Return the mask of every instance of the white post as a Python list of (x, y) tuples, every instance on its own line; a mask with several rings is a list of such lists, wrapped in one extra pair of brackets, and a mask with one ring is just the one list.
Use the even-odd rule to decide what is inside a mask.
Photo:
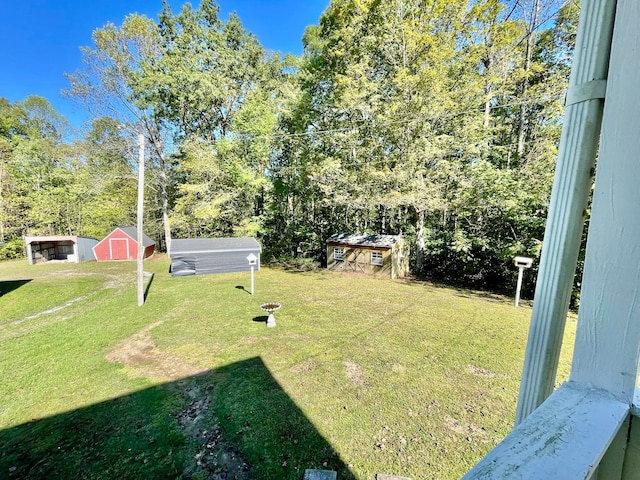
[(256, 264), (257, 266), (258, 257), (252, 253), (246, 257), (251, 270), (251, 290), (250, 292), (252, 296), (254, 293), (254, 268)]
[(28, 264), (31, 265), (33, 264), (33, 258), (31, 242), (26, 244), (27, 256)]
[(144, 186), (144, 137), (141, 132), (138, 136), (139, 144), (138, 186), (137, 211), (137, 242), (138, 246), (137, 265), (137, 292), (138, 306), (144, 305), (144, 278), (143, 265), (144, 253), (143, 230), (143, 216)]
[(517, 307), (519, 306), (520, 294), (522, 282), (524, 267), (520, 266), (519, 269), (516, 292), (515, 301), (515, 306)]
[(582, 4), (568, 92), (562, 133), (540, 263), (516, 416), (516, 425), (520, 423), (548, 397), (554, 388), (560, 351), (584, 223), (583, 217), (591, 187), (592, 170), (596, 157), (601, 124), (605, 81), (608, 74), (610, 48), (616, 2), (612, 0), (584, 0)]
[(637, 21), (640, 17), (640, 4), (635, 0), (618, 0), (610, 65), (611, 73), (608, 83), (596, 177), (588, 236), (571, 380), (607, 390), (631, 404), (636, 386), (640, 351), (640, 304), (638, 291), (640, 275), (640, 224), (638, 220), (640, 164), (638, 157), (640, 150), (640, 137), (638, 133), (638, 113), (640, 106), (640, 90), (637, 85), (640, 74), (640, 31), (637, 27)]

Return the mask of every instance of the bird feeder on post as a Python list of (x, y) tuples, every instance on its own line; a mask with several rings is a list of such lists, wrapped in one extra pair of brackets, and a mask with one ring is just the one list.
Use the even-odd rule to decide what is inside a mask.
[(518, 256), (514, 258), (515, 267), (516, 265), (519, 269), (516, 292), (515, 302), (515, 306), (518, 307), (519, 305), (521, 286), (522, 284), (523, 272), (525, 268), (531, 268), (533, 260), (531, 258)]
[(252, 296), (254, 293), (254, 269), (257, 264), (258, 257), (252, 253), (246, 257), (248, 262), (251, 269), (251, 288), (250, 292)]

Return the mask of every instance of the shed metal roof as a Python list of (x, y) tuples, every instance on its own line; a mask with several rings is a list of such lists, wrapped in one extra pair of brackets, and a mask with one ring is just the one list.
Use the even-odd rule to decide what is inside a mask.
[(71, 235), (62, 236), (58, 235), (52, 236), (25, 236), (25, 244), (36, 243), (52, 242), (69, 241), (77, 243), (79, 239), (83, 239), (95, 241), (97, 242), (98, 240), (88, 237), (86, 237)]
[[(116, 227), (137, 242), (137, 227), (133, 226), (128, 226), (124, 227)], [(153, 245), (155, 245), (155, 241), (143, 233), (143, 246), (146, 247)]]
[(402, 235), (390, 235), (368, 234), (333, 234), (327, 241), (327, 243), (337, 243), (355, 246), (377, 247), (390, 248), (397, 242), (402, 239)]
[(171, 255), (177, 254), (194, 253), (208, 253), (238, 251), (253, 251), (257, 250), (261, 253), (261, 246), (254, 237), (227, 237), (225, 238), (209, 238), (187, 239), (173, 239), (171, 243)]

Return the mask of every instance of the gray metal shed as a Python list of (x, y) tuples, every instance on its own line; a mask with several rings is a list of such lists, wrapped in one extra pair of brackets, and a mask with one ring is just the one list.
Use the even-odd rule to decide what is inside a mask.
[(180, 276), (225, 273), (251, 271), (247, 258), (248, 255), (253, 254), (258, 258), (255, 268), (259, 271), (260, 263), (261, 246), (254, 237), (239, 237), (235, 238), (174, 239), (172, 239), (170, 253), (171, 261), (171, 276)]

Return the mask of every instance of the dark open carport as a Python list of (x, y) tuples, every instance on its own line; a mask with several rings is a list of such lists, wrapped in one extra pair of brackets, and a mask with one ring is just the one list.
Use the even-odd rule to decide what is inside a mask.
[(52, 261), (64, 261), (74, 263), (78, 263), (96, 260), (92, 249), (99, 241), (92, 238), (69, 235), (67, 236), (29, 236), (25, 237), (25, 242), (28, 264), (42, 263)]

